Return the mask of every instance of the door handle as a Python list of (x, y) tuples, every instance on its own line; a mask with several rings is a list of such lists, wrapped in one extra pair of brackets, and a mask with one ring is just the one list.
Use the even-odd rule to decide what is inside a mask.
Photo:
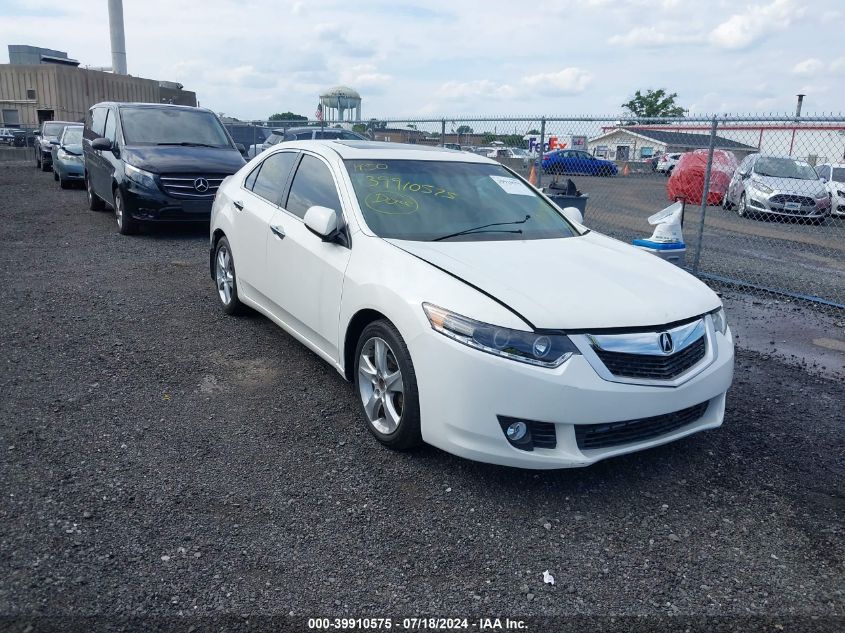
[(285, 237), (285, 233), (283, 229), (284, 228), (279, 225), (270, 225), (270, 228), (274, 235), (278, 237), (279, 239), (283, 239)]
[(244, 205), (242, 201), (236, 200), (237, 201), (233, 201), (233, 204), (238, 211), (243, 210)]

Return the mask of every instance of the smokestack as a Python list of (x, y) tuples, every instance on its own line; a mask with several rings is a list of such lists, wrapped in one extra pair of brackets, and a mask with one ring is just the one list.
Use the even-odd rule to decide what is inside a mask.
[(110, 33), (112, 60), (112, 71), (116, 74), (127, 75), (125, 39), (123, 12), (123, 7), (122, 0), (108, 0), (108, 6), (110, 29)]
[(803, 101), (805, 94), (798, 94), (797, 97), (796, 118), (800, 118), (802, 109)]

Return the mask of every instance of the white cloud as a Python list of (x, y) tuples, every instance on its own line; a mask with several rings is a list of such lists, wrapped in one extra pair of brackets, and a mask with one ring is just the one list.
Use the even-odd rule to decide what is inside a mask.
[(744, 48), (772, 32), (785, 30), (795, 20), (804, 14), (804, 8), (792, 0), (774, 0), (770, 3), (765, 5), (753, 5), (746, 8), (743, 13), (734, 14), (711, 31), (710, 36), (710, 41), (717, 46), (729, 49), (739, 49)]
[(659, 26), (635, 27), (623, 35), (614, 35), (607, 40), (610, 44), (629, 47), (656, 47), (692, 43), (700, 39), (700, 36), (690, 34), (682, 25), (671, 25), (666, 24)]
[(840, 57), (832, 62), (830, 66), (830, 71), (836, 73), (845, 71), (845, 57)]
[(438, 96), (454, 100), (477, 99), (504, 99), (513, 97), (515, 94), (513, 87), (508, 84), (499, 84), (486, 79), (484, 80), (473, 80), (464, 82), (458, 81), (450, 81), (443, 83), (437, 91)]
[(541, 73), (524, 77), (521, 82), (528, 87), (537, 91), (542, 94), (554, 95), (577, 94), (584, 91), (593, 79), (592, 74), (585, 70), (574, 67), (568, 67), (557, 72)]
[(824, 65), (821, 60), (814, 58), (809, 58), (798, 63), (793, 67), (792, 72), (798, 75), (811, 76), (817, 74), (824, 70)]

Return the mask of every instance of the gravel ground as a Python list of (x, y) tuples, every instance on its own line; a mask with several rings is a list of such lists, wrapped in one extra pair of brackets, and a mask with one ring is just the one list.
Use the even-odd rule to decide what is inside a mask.
[[(352, 389), (331, 368), (263, 317), (225, 318), (208, 277), (206, 228), (157, 228), (132, 239), (118, 236), (112, 213), (87, 211), (83, 190), (61, 191), (51, 176), (24, 165), (0, 163), (2, 265), (0, 444), (0, 615), (17, 617), (78, 615), (168, 617), (180, 614), (409, 615), (638, 615), (823, 617), (828, 624), (845, 614), (843, 524), (843, 383), (751, 352), (739, 351), (725, 426), (665, 447), (604, 462), (583, 470), (527, 472), (467, 462), (430, 448), (398, 455), (376, 445), (359, 418)], [(542, 584), (544, 569), (556, 576), (556, 586)]]

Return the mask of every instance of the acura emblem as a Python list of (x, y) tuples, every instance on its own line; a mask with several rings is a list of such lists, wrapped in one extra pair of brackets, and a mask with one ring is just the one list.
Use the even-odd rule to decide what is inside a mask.
[(194, 183), (194, 187), (196, 191), (201, 192), (205, 192), (209, 189), (209, 185), (208, 181), (204, 178), (199, 178), (195, 179)]
[(664, 354), (668, 354), (672, 353), (674, 346), (671, 334), (664, 332), (659, 335), (659, 343), (660, 347)]

